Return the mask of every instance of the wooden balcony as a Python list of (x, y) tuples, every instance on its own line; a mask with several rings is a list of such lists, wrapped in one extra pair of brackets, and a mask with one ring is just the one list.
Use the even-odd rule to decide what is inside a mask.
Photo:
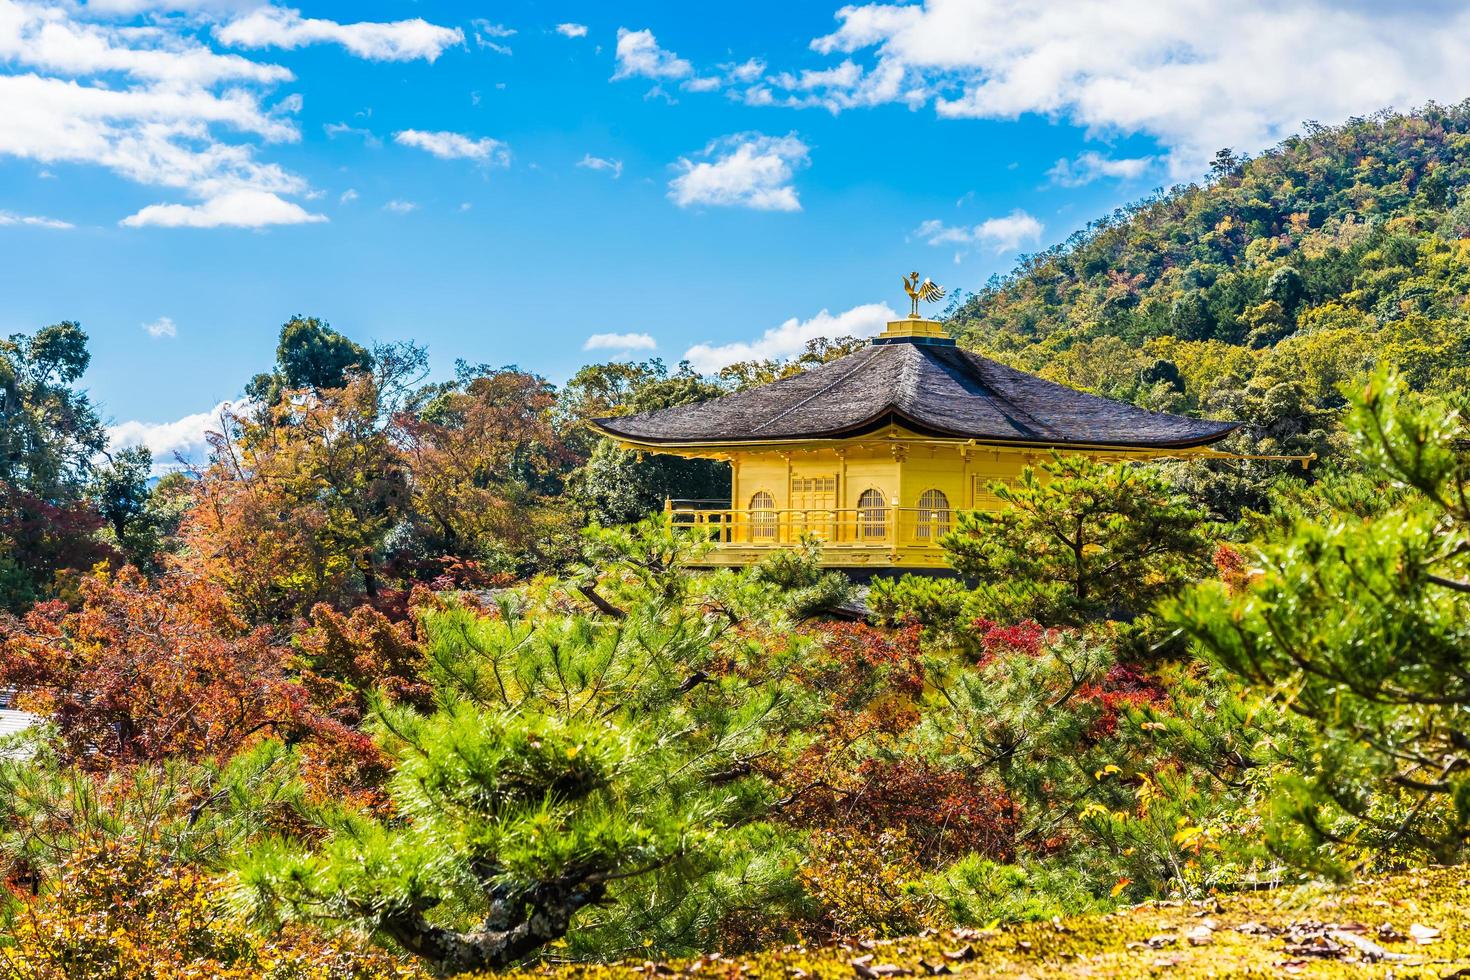
[(724, 508), (707, 501), (669, 501), (665, 511), (673, 526), (690, 529), (699, 537), (714, 544), (697, 564), (712, 567), (744, 566), (769, 553), (795, 546), (808, 534), (823, 542), (823, 566), (837, 568), (880, 567), (905, 568), (948, 568), (948, 563), (937, 541), (953, 527), (953, 512), (894, 507), (838, 509), (774, 509), (740, 510)]

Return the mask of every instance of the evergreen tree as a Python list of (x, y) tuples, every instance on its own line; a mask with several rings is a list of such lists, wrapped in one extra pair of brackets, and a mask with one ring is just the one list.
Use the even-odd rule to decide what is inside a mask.
[(1284, 704), (1313, 723), (1314, 739), (1277, 799), (1286, 818), (1278, 843), (1302, 863), (1320, 864), (1363, 856), (1402, 860), (1417, 854), (1446, 862), (1463, 860), (1470, 827), (1470, 591), (1470, 455), (1466, 452), (1463, 397), (1454, 402), (1412, 396), (1398, 377), (1379, 373), (1354, 400), (1347, 420), (1361, 463), (1392, 485), (1384, 507), (1355, 515), (1335, 511), (1299, 516), (1283, 539), (1261, 546), (1243, 588), (1208, 582), (1167, 607), (1168, 618), (1194, 640), (1203, 655), (1280, 697)]
[(1146, 613), (1154, 602), (1192, 580), (1207, 566), (1211, 545), (1206, 513), (1165, 479), (1157, 468), (1132, 464), (1102, 464), (1077, 456), (1055, 456), (1038, 471), (1027, 466), (1017, 484), (993, 483), (990, 488), (1006, 505), (1002, 510), (961, 512), (955, 530), (940, 540), (953, 566), (965, 576), (978, 580), (978, 612), (1009, 623), (1031, 618), (1050, 625), (1081, 622), (1101, 617), (1122, 618)]
[(324, 390), (344, 387), (352, 373), (368, 371), (374, 364), (373, 354), (333, 328), (325, 321), (316, 317), (304, 317), (298, 314), (281, 326), (276, 354), (276, 366), (273, 372), (256, 375), (245, 388), (247, 396), (267, 406), (274, 405), (287, 392), (303, 389)]
[[(624, 551), (626, 564), (609, 567), (607, 599), (588, 583), (582, 592), (597, 596), (602, 615), (525, 609), (507, 601), (492, 617), (454, 606), (429, 614), (423, 621), (435, 707), (426, 712), (379, 702), (374, 709), (379, 742), (393, 762), (391, 816), (330, 809), (318, 815), (315, 831), (258, 845), (239, 863), (240, 893), (266, 918), (322, 919), (359, 925), (452, 973), (508, 966), (567, 936), (580, 912), (599, 907), (578, 938), (634, 927), (634, 934), (696, 944), (724, 906), (761, 900), (766, 873), (740, 872), (780, 844), (757, 822), (776, 796), (754, 767), (774, 732), (797, 724), (783, 678), (789, 661), (739, 640), (739, 601), (727, 604), (728, 615), (707, 616), (719, 600), (695, 598), (676, 543), (654, 523), (640, 531), (601, 534), (598, 548)], [(775, 590), (726, 574), (722, 588), (759, 592), (768, 604)], [(549, 609), (565, 609), (561, 597), (549, 597)]]

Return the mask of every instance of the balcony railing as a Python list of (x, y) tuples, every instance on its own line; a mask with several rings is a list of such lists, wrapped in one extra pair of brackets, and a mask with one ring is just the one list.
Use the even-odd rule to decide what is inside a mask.
[(694, 529), (698, 536), (721, 546), (776, 549), (797, 544), (805, 535), (817, 538), (828, 546), (841, 549), (862, 548), (880, 549), (913, 548), (939, 549), (939, 539), (951, 530), (954, 516), (952, 511), (893, 506), (831, 509), (733, 509), (716, 506), (721, 501), (669, 501), (665, 510), (674, 526)]

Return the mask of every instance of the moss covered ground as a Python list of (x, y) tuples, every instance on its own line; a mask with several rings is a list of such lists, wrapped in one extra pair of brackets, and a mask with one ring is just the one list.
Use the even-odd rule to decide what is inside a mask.
[(600, 965), (545, 965), (516, 975), (523, 980), (550, 975), (561, 980), (587, 980), (634, 975), (718, 977), (861, 978), (940, 975), (1022, 977), (1329, 977), (1348, 976), (1470, 978), (1470, 869), (1428, 869), (1362, 881), (1341, 889), (1313, 886), (1220, 896), (1197, 902), (1157, 902), (1097, 915), (989, 929), (958, 929), (905, 938), (857, 940), (830, 946), (791, 946), (743, 956), (707, 956), (691, 960)]

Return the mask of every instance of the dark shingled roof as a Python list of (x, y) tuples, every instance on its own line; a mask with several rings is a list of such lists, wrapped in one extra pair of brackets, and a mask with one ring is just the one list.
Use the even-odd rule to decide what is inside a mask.
[(1238, 423), (1202, 420), (1154, 412), (1082, 392), (1030, 375), (946, 343), (889, 342), (872, 345), (807, 372), (760, 387), (699, 403), (635, 415), (596, 420), (606, 433), (641, 443), (762, 442), (862, 435), (894, 422), (925, 435), (1007, 443), (1075, 444), (1143, 448), (1177, 448), (1207, 445), (1237, 429)]

